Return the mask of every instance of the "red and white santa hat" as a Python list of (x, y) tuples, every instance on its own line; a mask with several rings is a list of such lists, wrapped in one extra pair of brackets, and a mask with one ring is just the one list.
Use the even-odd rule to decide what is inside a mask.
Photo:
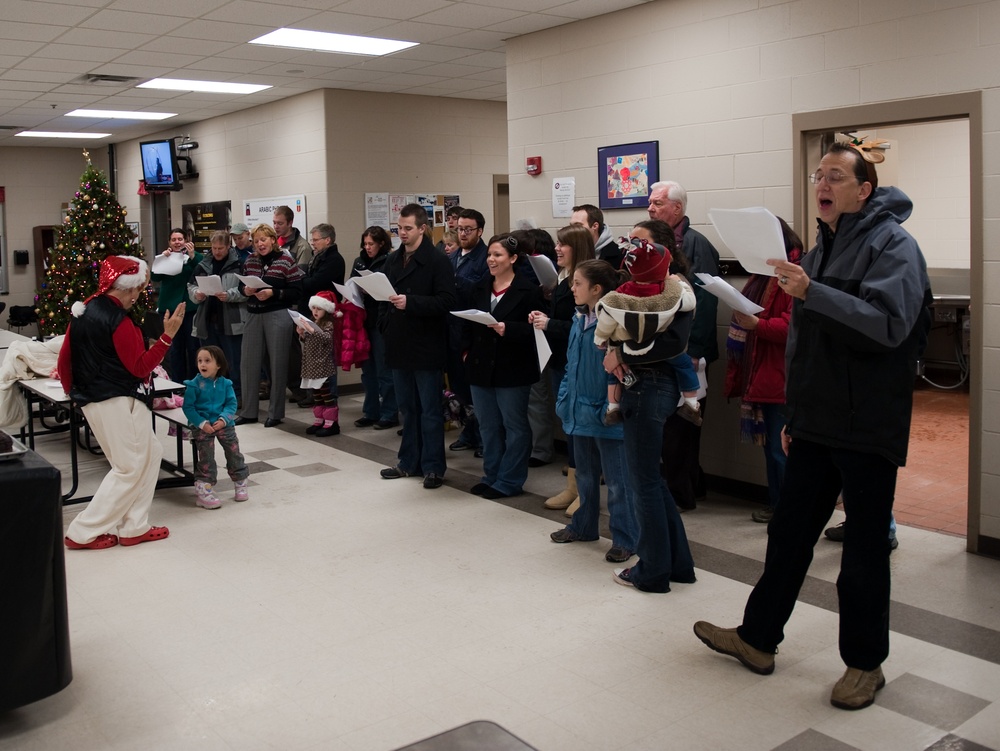
[(633, 280), (637, 282), (662, 282), (668, 274), (672, 257), (669, 251), (662, 245), (638, 238), (632, 238), (631, 246), (624, 255), (623, 264), (629, 271)]
[(309, 302), (309, 307), (322, 309), (328, 313), (333, 314), (336, 312), (337, 302), (335, 294), (327, 290), (323, 290), (310, 297)]
[(82, 302), (78, 301), (72, 305), (71, 312), (74, 317), (81, 317), (87, 305), (93, 298), (106, 293), (111, 289), (133, 289), (145, 286), (148, 281), (148, 268), (145, 261), (137, 257), (116, 255), (106, 257), (101, 264), (97, 291)]

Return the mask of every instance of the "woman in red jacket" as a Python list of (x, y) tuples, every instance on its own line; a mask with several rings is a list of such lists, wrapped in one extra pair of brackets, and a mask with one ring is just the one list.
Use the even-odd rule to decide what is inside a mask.
[[(728, 357), (725, 392), (727, 398), (740, 398), (740, 435), (742, 441), (763, 446), (768, 484), (768, 507), (752, 512), (753, 521), (763, 523), (769, 522), (780, 497), (786, 461), (781, 442), (781, 432), (785, 425), (783, 410), (785, 399), (785, 349), (793, 299), (779, 287), (776, 276), (753, 274), (741, 290), (744, 296), (765, 309), (755, 316), (734, 312), (727, 340)], [(803, 251), (803, 243), (784, 220), (779, 218), (788, 259), (799, 264)]]

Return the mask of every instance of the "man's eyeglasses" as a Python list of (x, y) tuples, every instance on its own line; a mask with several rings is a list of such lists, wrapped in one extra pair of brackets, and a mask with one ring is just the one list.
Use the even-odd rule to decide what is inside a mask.
[(817, 171), (808, 175), (809, 179), (812, 184), (818, 184), (825, 179), (828, 184), (835, 185), (851, 179), (857, 180), (856, 176), (852, 174), (846, 174), (834, 171), (829, 173), (824, 173)]
[(456, 228), (456, 232), (461, 235), (472, 234), (478, 230), (478, 227), (462, 227), (460, 226)]

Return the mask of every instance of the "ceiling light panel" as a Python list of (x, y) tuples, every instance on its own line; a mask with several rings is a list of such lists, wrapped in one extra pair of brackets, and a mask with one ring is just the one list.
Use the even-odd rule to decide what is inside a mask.
[(316, 31), (282, 28), (249, 41), (252, 44), (358, 55), (377, 56), (385, 55), (415, 46), (416, 42), (401, 41), (389, 39), (331, 33)]

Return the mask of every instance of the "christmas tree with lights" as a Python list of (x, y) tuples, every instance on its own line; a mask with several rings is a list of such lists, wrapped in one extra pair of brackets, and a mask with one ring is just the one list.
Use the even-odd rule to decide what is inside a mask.
[[(74, 302), (83, 300), (97, 290), (100, 264), (107, 255), (128, 255), (144, 258), (143, 247), (135, 243), (136, 235), (125, 223), (126, 212), (109, 189), (107, 177), (91, 163), (89, 153), (85, 150), (83, 154), (87, 163), (69, 213), (55, 233), (54, 246), (48, 250), (44, 281), (35, 298), (36, 308), (43, 334), (63, 334), (71, 319), (71, 307)], [(141, 323), (149, 307), (149, 296), (147, 288), (130, 312), (137, 323)]]

